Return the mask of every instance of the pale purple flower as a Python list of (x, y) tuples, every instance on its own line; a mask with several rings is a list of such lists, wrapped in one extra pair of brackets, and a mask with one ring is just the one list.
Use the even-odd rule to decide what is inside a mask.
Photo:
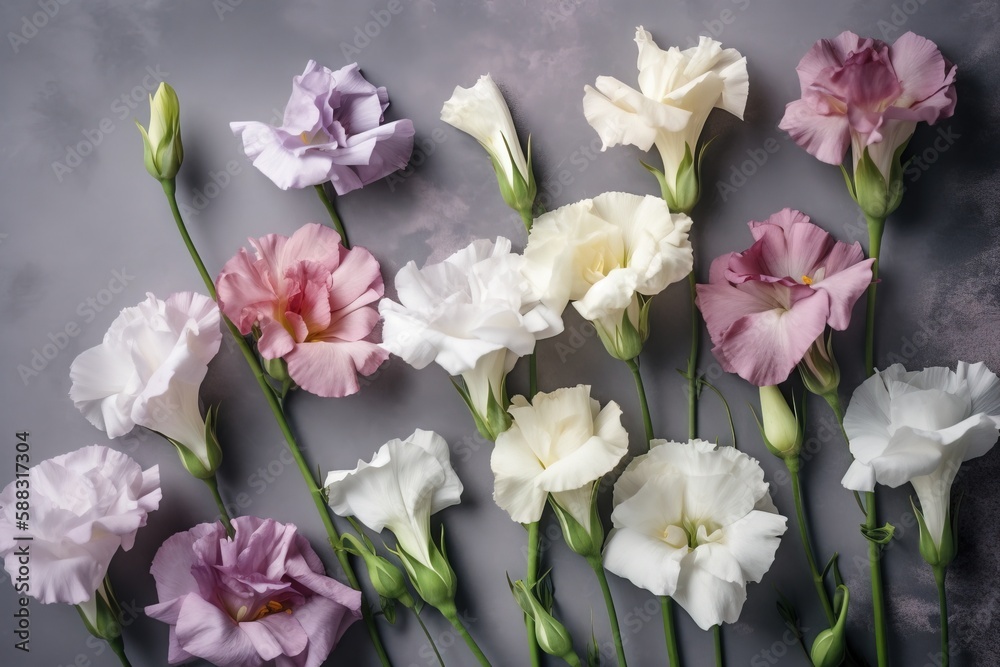
[(175, 664), (199, 657), (221, 667), (257, 667), (274, 660), (275, 667), (320, 667), (348, 627), (360, 617), (361, 593), (325, 576), (322, 562), (294, 525), (249, 516), (233, 518), (234, 537), (229, 541), (220, 522), (201, 524), (166, 539), (153, 560), (151, 572), (156, 582), (159, 603), (146, 607), (146, 614), (170, 625), (168, 663)]
[(852, 307), (872, 281), (871, 259), (865, 259), (859, 243), (849, 245), (838, 241), (800, 212), (786, 208), (762, 222), (750, 222), (749, 227), (756, 242), (747, 251), (720, 256), (711, 264), (709, 284), (697, 285), (697, 301), (714, 344), (713, 353), (727, 372), (734, 372), (757, 386), (776, 385), (785, 380), (811, 346), (824, 332), (827, 325), (837, 330), (845, 330), (849, 325)]
[(356, 62), (334, 72), (310, 60), (302, 75), (293, 78), (293, 90), (285, 109), (282, 125), (277, 127), (254, 121), (230, 123), (232, 131), (243, 140), (245, 153), (257, 168), (282, 189), (301, 188), (331, 182), (339, 196), (362, 187), (406, 166), (412, 153), (414, 130), (411, 120), (405, 119), (383, 124), (385, 110), (389, 104), (386, 88), (373, 86), (361, 74)]

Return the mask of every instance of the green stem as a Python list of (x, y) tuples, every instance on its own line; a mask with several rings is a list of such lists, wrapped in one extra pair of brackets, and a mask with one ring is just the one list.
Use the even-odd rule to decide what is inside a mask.
[(332, 221), (333, 226), (340, 236), (342, 243), (345, 248), (350, 248), (350, 246), (346, 232), (342, 222), (336, 211), (333, 201), (327, 194), (323, 184), (313, 186), (327, 210)]
[(696, 278), (693, 268), (688, 277), (691, 302), (691, 344), (687, 370), (688, 388), (688, 409), (689, 439), (694, 439), (697, 434), (697, 407), (698, 395), (697, 366), (700, 338), (700, 318), (698, 309), (696, 305)]
[(868, 288), (867, 297), (865, 352), (866, 377), (872, 376), (875, 368), (874, 346), (876, 291), (879, 268), (880, 247), (884, 228), (885, 220), (872, 217), (865, 214), (869, 233), (869, 257), (874, 259), (872, 266), (872, 281)]
[(669, 667), (678, 667), (681, 665), (676, 632), (675, 627), (674, 602), (672, 598), (668, 596), (663, 596), (660, 598), (663, 623), (669, 663)]
[[(881, 569), (880, 545), (873, 541), (868, 539), (868, 548), (873, 604), (874, 619), (878, 662), (879, 667), (885, 667), (889, 666), (888, 655), (887, 630), (885, 615), (885, 607), (884, 592)], [(869, 532), (876, 529), (878, 525), (875, 491), (865, 493), (865, 505), (867, 509), (866, 522), (866, 527)]]
[(563, 657), (563, 660), (572, 667), (582, 667), (582, 663), (578, 655), (574, 652), (571, 652)]
[(617, 654), (619, 667), (626, 667), (627, 663), (625, 655), (617, 616), (611, 592), (600, 556), (592, 558), (587, 558), (588, 562), (595, 573), (601, 586), (606, 606), (613, 638)]
[(218, 509), (220, 518), (225, 528), (228, 537), (232, 539), (235, 533), (232, 524), (231, 518), (219, 492), (217, 476), (213, 475), (203, 480), (212, 493)]
[(949, 642), (948, 615), (945, 580), (946, 578), (946, 567), (942, 566), (937, 566), (933, 568), (938, 592), (940, 612), (941, 644), (941, 667), (948, 667), (950, 656)]
[(518, 212), (520, 216), (525, 227), (526, 231), (530, 233), (533, 224), (534, 218), (530, 205), (528, 208), (519, 210)]
[[(331, 517), (323, 495), (296, 441), (280, 402), (267, 380), (263, 367), (247, 340), (224, 314), (223, 320), (251, 369), (262, 391), (297, 466), (305, 482), (311, 498), (319, 514), (330, 543), (351, 587), (357, 590), (361, 590), (358, 580), (345, 552), (339, 548), (340, 537)], [(174, 180), (161, 182), (165, 192), (178, 229), (211, 297), (217, 301), (217, 292), (204, 264), (187, 231), (176, 202), (176, 189)], [(387, 667), (391, 664), (380, 639), (368, 604), (362, 599), (361, 609), (369, 634), (383, 666)]]
[[(539, 543), (540, 537), (539, 522), (534, 522), (527, 525), (528, 533), (528, 544), (526, 585), (530, 593), (537, 596), (535, 589), (537, 584), (539, 560)], [(540, 650), (535, 631), (535, 622), (532, 616), (525, 614), (525, 621), (530, 662), (533, 667), (539, 667), (541, 663)]]
[(115, 654), (119, 659), (123, 667), (131, 667), (131, 664), (125, 652), (124, 643), (120, 634), (119, 636), (107, 641), (110, 647)]
[(443, 606), (438, 608), (442, 613), (462, 637), (469, 649), (483, 667), (491, 667), (490, 663), (478, 645), (461, 622), (453, 603), (449, 606)]
[(818, 566), (811, 542), (809, 530), (804, 511), (799, 472), (800, 461), (797, 457), (793, 459), (786, 459), (785, 463), (791, 476), (792, 490), (800, 537), (816, 591), (819, 597), (830, 628), (833, 628), (837, 619), (828, 592), (825, 587), (823, 575)]
[(716, 667), (723, 667), (724, 664), (721, 628), (718, 624), (712, 627), (715, 653), (715, 661)]
[(649, 447), (649, 443), (654, 437), (652, 424), (647, 400), (637, 358), (625, 361), (633, 375), (640, 403), (643, 418), (646, 437), (647, 447)]
[(435, 654), (441, 667), (445, 667), (445, 664), (441, 655), (434, 641), (416, 608), (413, 608), (413, 612), (420, 626)]

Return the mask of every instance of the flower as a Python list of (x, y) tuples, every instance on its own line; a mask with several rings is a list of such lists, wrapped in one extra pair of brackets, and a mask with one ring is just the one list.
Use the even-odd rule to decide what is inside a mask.
[(221, 667), (256, 667), (272, 661), (279, 667), (320, 667), (348, 627), (360, 617), (361, 594), (324, 574), (323, 563), (294, 525), (248, 516), (234, 517), (235, 536), (230, 541), (220, 523), (204, 523), (169, 537), (158, 550), (151, 567), (159, 603), (145, 607), (145, 614), (170, 625), (168, 663), (175, 664), (199, 657)]
[[(158, 465), (144, 470), (128, 456), (103, 446), (93, 445), (42, 462), (32, 467), (26, 476), (9, 483), (0, 494), (0, 554), (4, 559), (4, 565), (18, 591), (33, 596), (42, 603), (82, 604), (91, 601), (102, 584), (112, 558), (120, 547), (127, 552), (134, 544), (137, 530), (146, 524), (148, 513), (158, 508), (161, 497)], [(20, 567), (18, 547), (30, 544), (30, 580), (26, 589), (16, 582)], [(30, 521), (24, 530), (17, 502), (24, 502), (24, 490), (30, 490)]]
[(209, 363), (217, 353), (221, 344), (220, 315), (217, 305), (206, 296), (191, 292), (180, 292), (160, 301), (151, 293), (137, 306), (123, 309), (107, 331), (101, 344), (83, 352), (71, 363), (70, 374), (72, 384), (69, 394), (75, 405), (90, 422), (113, 438), (128, 434), (137, 424), (167, 437), (177, 447), (186, 468), (198, 477), (210, 477), (221, 461), (221, 453), (212, 428), (201, 415), (198, 393)]
[(855, 181), (851, 190), (866, 213), (882, 219), (898, 206), (902, 193), (902, 169), (899, 154), (912, 135), (917, 122), (934, 123), (953, 114), (956, 102), (955, 82), (956, 68), (944, 58), (933, 42), (909, 32), (899, 37), (891, 47), (880, 40), (863, 39), (847, 30), (835, 38), (818, 40), (797, 66), (802, 97), (788, 104), (779, 126), (812, 155), (828, 164), (841, 165), (848, 147), (852, 147)]
[(734, 372), (757, 386), (776, 385), (784, 381), (828, 325), (837, 330), (845, 330), (849, 325), (852, 307), (872, 281), (871, 259), (866, 259), (859, 243), (849, 245), (838, 241), (799, 211), (785, 208), (762, 222), (749, 222), (755, 242), (747, 251), (719, 256), (712, 262), (709, 284), (697, 285), (697, 300), (714, 346), (713, 353), (727, 372)]
[(368, 250), (358, 247), (344, 248), (335, 230), (313, 223), (302, 227), (290, 237), (274, 234), (250, 241), (256, 256), (242, 249), (225, 264), (216, 281), (221, 309), (244, 335), (251, 333), (256, 325), (260, 327), (259, 352), (265, 360), (284, 359), (291, 379), (306, 391), (325, 397), (342, 397), (359, 391), (358, 374), (370, 376), (388, 356), (372, 339), (379, 312), (371, 305), (383, 295), (384, 288), (378, 263)]
[(804, 425), (800, 420), (797, 413), (793, 413), (778, 386), (760, 386), (759, 393), (761, 408), (761, 416), (758, 423), (764, 443), (769, 452), (786, 461), (796, 459), (800, 453), (804, 435)]
[(562, 207), (537, 218), (529, 235), (523, 272), (541, 296), (542, 302), (560, 314), (570, 300), (581, 315), (594, 323), (609, 352), (618, 358), (628, 360), (637, 356), (648, 334), (648, 299), (689, 274), (693, 265), (693, 253), (688, 237), (692, 221), (686, 214), (671, 214), (665, 202), (657, 197), (610, 192)]
[(593, 489), (595, 482), (615, 467), (628, 452), (628, 434), (621, 424), (621, 408), (612, 400), (603, 408), (590, 395), (590, 386), (579, 385), (549, 392), (538, 392), (530, 402), (522, 396), (515, 396), (509, 409), (513, 421), (510, 429), (499, 435), (491, 457), (491, 468), (494, 474), (494, 500), (516, 523), (538, 522), (550, 493), (557, 507), (567, 513), (589, 534), (600, 527), (593, 522)]
[(584, 115), (603, 141), (602, 149), (621, 144), (631, 144), (647, 152), (655, 143), (663, 162), (663, 173), (659, 173), (664, 198), (672, 211), (689, 212), (699, 198), (696, 146), (707, 118), (713, 108), (720, 108), (742, 119), (748, 94), (747, 60), (735, 49), (723, 49), (720, 43), (705, 36), (700, 37), (698, 46), (681, 51), (676, 46), (662, 51), (652, 39), (651, 35), (640, 26), (636, 31), (635, 41), (638, 46), (639, 92), (609, 75), (598, 77), (595, 88), (586, 85), (583, 103)]
[(385, 298), (379, 305), (384, 322), (382, 347), (419, 370), (434, 361), (451, 375), (463, 377), (470, 407), (484, 436), (491, 440), (508, 425), (502, 418), (507, 404), (503, 389), (505, 377), (518, 358), (533, 352), (536, 341), (561, 333), (563, 326), (560, 313), (540, 303), (530, 284), (521, 274), (524, 258), (510, 252), (511, 241), (499, 236), (495, 242), (478, 240), (439, 263), (419, 269), (410, 261), (395, 276), (398, 303)]
[(527, 216), (529, 221), (537, 189), (531, 168), (529, 140), (529, 157), (525, 157), (508, 107), (502, 94), (490, 75), (486, 73), (470, 88), (456, 87), (451, 98), (444, 103), (441, 113), (441, 120), (470, 135), (478, 141), (490, 155), (504, 201), (513, 209)]
[(338, 195), (342, 195), (378, 180), (397, 170), (405, 168), (412, 152), (414, 132), (412, 121), (405, 119), (383, 124), (383, 113), (389, 104), (386, 88), (373, 86), (361, 74), (356, 62), (333, 72), (310, 59), (302, 75), (293, 78), (292, 93), (286, 106), (282, 125), (277, 127), (258, 122), (232, 122), (229, 127), (243, 140), (244, 151), (258, 169), (281, 189), (300, 188), (331, 182)]
[(376, 533), (388, 529), (396, 538), (396, 552), (417, 592), (424, 601), (448, 614), (454, 614), (454, 601), (457, 585), (454, 572), (444, 554), (443, 529), (440, 548), (433, 540), (430, 533), (430, 515), (459, 502), (464, 487), (451, 466), (448, 445), (437, 433), (418, 429), (405, 440), (394, 439), (384, 444), (368, 464), (361, 461), (355, 469), (329, 472), (325, 484), (330, 506), (339, 516), (352, 516)]
[(699, 439), (681, 444), (654, 439), (649, 452), (632, 460), (614, 487), (613, 529), (604, 550), (604, 567), (656, 595), (673, 597), (702, 629), (737, 621), (746, 598), (747, 583), (760, 581), (771, 565), (787, 520), (775, 510), (759, 462), (732, 447), (719, 447)]
[(149, 174), (154, 178), (161, 181), (174, 180), (183, 160), (183, 150), (179, 122), (179, 102), (175, 91), (168, 83), (161, 82), (154, 95), (150, 95), (150, 120), (148, 132), (137, 120), (136, 124), (142, 136), (144, 151), (144, 163)]
[(376, 533), (388, 529), (396, 538), (398, 548), (428, 566), (431, 561), (430, 515), (460, 502), (463, 485), (451, 465), (448, 443), (435, 432), (418, 429), (404, 440), (393, 439), (383, 445), (368, 464), (360, 460), (355, 470), (330, 471), (325, 482), (331, 508), (339, 516), (352, 516)]
[(1000, 432), (1000, 379), (982, 363), (969, 364), (959, 361), (955, 371), (941, 366), (908, 373), (901, 364), (895, 364), (867, 379), (855, 391), (844, 417), (844, 426), (855, 460), (841, 482), (846, 488), (859, 491), (873, 491), (876, 483), (894, 487), (910, 482), (918, 495), (926, 528), (937, 550), (952, 544), (950, 512), (951, 487), (962, 463), (985, 454), (993, 447)]

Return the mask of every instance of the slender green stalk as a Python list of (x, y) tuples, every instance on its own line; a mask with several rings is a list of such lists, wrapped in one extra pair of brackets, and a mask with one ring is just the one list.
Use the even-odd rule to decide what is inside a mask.
[(697, 292), (696, 287), (696, 278), (693, 268), (688, 277), (691, 302), (691, 344), (687, 370), (688, 390), (688, 408), (689, 440), (697, 437), (697, 409), (698, 395), (697, 366), (700, 338), (700, 315), (696, 303)]
[(715, 661), (716, 667), (724, 667), (723, 646), (722, 641), (721, 628), (718, 624), (712, 627), (715, 653)]
[(869, 257), (874, 259), (872, 266), (872, 282), (868, 288), (867, 297), (865, 352), (865, 372), (867, 377), (873, 375), (875, 366), (874, 346), (876, 290), (878, 277), (880, 249), (885, 220), (865, 215), (869, 233)]
[[(330, 543), (343, 570), (350, 586), (357, 590), (361, 590), (358, 580), (345, 552), (338, 548), (340, 541), (339, 533), (334, 525), (321, 490), (298, 445), (279, 400), (266, 378), (263, 367), (246, 339), (229, 319), (223, 315), (225, 323), (251, 369), (262, 391), (297, 466), (305, 482), (311, 498), (319, 514)], [(217, 292), (201, 258), (188, 233), (177, 205), (175, 181), (170, 180), (161, 182), (179, 231), (211, 297), (217, 301)], [(383, 666), (387, 667), (391, 664), (380, 639), (369, 606), (362, 599), (361, 610), (370, 636)]]
[(413, 612), (420, 626), (435, 654), (441, 667), (445, 667), (445, 664), (441, 655), (434, 641), (416, 608), (413, 608)]
[(661, 596), (660, 601), (666, 644), (668, 655), (669, 667), (678, 667), (681, 665), (675, 626), (674, 603), (673, 599), (668, 596)]
[(345, 248), (351, 248), (342, 221), (337, 213), (333, 202), (326, 192), (323, 184), (321, 184), (313, 186), (315, 189), (328, 212), (334, 228), (338, 233)]
[(950, 658), (948, 619), (948, 614), (945, 582), (946, 576), (946, 567), (942, 566), (933, 567), (938, 592), (940, 612), (941, 644), (941, 667), (948, 667)]
[(803, 505), (799, 471), (800, 465), (798, 457), (794, 459), (786, 459), (785, 462), (791, 476), (792, 490), (800, 537), (816, 591), (818, 595), (830, 628), (835, 625), (837, 619), (827, 590), (825, 586), (822, 572), (818, 566), (812, 545)]
[(121, 635), (108, 641), (109, 646), (118, 658), (122, 665), (122, 667), (131, 667), (131, 664), (125, 652), (124, 645)]
[(462, 637), (469, 649), (483, 667), (491, 667), (491, 664), (463, 624), (460, 619), (453, 603), (448, 606), (443, 606), (438, 608), (442, 613)]
[(570, 652), (570, 653), (563, 657), (563, 659), (566, 663), (572, 667), (582, 667), (582, 663), (578, 655), (574, 652)]
[[(873, 603), (874, 620), (878, 661), (879, 667), (888, 667), (888, 637), (885, 610), (884, 588), (882, 578), (881, 568), (880, 545), (868, 539), (868, 547)], [(865, 493), (865, 504), (867, 509), (866, 524), (866, 529), (872, 531), (878, 527), (876, 497), (874, 491)]]
[[(537, 584), (539, 561), (539, 541), (540, 537), (539, 522), (528, 523), (528, 544), (526, 586), (532, 594), (537, 595), (535, 588)], [(540, 650), (535, 632), (535, 621), (531, 616), (526, 614), (525, 618), (529, 655), (532, 667), (539, 667), (541, 663)]]
[(525, 225), (526, 231), (530, 232), (533, 224), (534, 217), (530, 208), (526, 209), (522, 209), (518, 211), (524, 225)]
[(225, 528), (228, 538), (233, 538), (235, 533), (232, 524), (231, 518), (219, 492), (218, 486), (217, 475), (212, 476), (203, 480), (212, 493), (220, 514), (220, 518)]
[(627, 663), (623, 646), (620, 629), (614, 603), (601, 558), (599, 557), (587, 559), (598, 579), (601, 586), (608, 614), (618, 660), (619, 667), (626, 667)]
[(646, 437), (647, 447), (649, 447), (649, 443), (654, 437), (652, 424), (648, 404), (640, 371), (637, 359), (633, 359), (625, 362), (633, 374), (640, 403), (641, 410), (643, 418)]

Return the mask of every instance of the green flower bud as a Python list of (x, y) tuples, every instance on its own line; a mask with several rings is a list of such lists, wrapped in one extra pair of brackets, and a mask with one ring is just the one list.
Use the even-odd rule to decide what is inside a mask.
[(268, 359), (261, 357), (262, 366), (267, 374), (273, 379), (280, 383), (286, 382), (290, 380), (286, 363), (283, 358)]
[(540, 648), (548, 654), (561, 658), (572, 664), (579, 664), (573, 648), (572, 638), (564, 625), (545, 609), (521, 579), (512, 583), (508, 577), (508, 583), (512, 593), (523, 612), (534, 620), (535, 635)]
[(393, 601), (399, 600), (405, 607), (413, 608), (414, 602), (407, 588), (402, 571), (387, 559), (377, 554), (366, 544), (350, 533), (344, 533), (341, 539), (351, 544), (354, 549), (346, 549), (364, 559), (371, 586), (382, 599)]
[(822, 336), (816, 340), (809, 349), (798, 367), (805, 388), (812, 393), (821, 396), (836, 396), (839, 387), (840, 377), (840, 369), (832, 350), (832, 330), (825, 340)]
[(846, 624), (849, 601), (849, 592), (846, 586), (841, 585), (837, 587), (835, 608), (837, 608), (838, 616), (834, 627), (820, 632), (814, 641), (810, 653), (811, 661), (815, 667), (839, 667), (843, 662), (846, 656)]
[(170, 85), (162, 82), (154, 95), (150, 95), (150, 121), (148, 130), (136, 121), (137, 126), (142, 135), (144, 147), (144, 163), (151, 176), (160, 181), (174, 180), (183, 160), (183, 151), (179, 121), (179, 103), (176, 93)]
[(774, 455), (785, 460), (798, 458), (803, 441), (803, 426), (797, 416), (789, 406), (786, 400), (777, 386), (761, 386), (759, 390), (761, 409), (761, 417), (758, 423), (765, 446)]

